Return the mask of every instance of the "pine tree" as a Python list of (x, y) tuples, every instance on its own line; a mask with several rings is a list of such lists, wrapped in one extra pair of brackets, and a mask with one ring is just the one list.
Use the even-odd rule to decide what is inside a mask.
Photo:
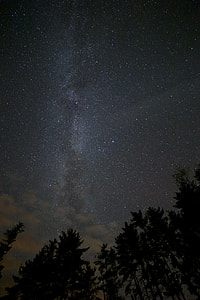
[[(8, 229), (4, 234), (5, 238), (0, 241), (0, 263), (1, 263), (4, 257), (9, 251), (12, 247), (11, 244), (15, 241), (18, 234), (22, 232), (23, 232), (23, 223), (19, 222), (19, 223), (15, 225), (12, 229)], [(4, 270), (4, 266), (0, 264), (0, 278), (2, 278), (2, 273), (1, 275), (3, 268)]]
[(66, 232), (68, 233), (62, 232), (58, 241), (55, 239), (43, 247), (33, 260), (26, 261), (25, 265), (21, 266), (18, 273), (18, 276), (14, 276), (15, 285), (11, 288), (7, 289), (9, 295), (21, 300), (36, 299), (38, 300), (43, 299), (81, 299), (86, 300), (95, 299), (95, 280), (94, 271), (90, 266), (89, 262), (83, 259), (82, 256), (89, 248), (80, 248), (83, 242), (80, 238), (79, 233), (71, 229)]

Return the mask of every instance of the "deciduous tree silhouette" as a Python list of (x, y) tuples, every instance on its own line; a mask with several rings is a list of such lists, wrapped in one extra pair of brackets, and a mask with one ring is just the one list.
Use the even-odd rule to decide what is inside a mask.
[(180, 267), (182, 275), (182, 280), (188, 287), (191, 293), (199, 297), (200, 297), (200, 164), (196, 170), (195, 170), (193, 179), (191, 179), (185, 170), (179, 170), (174, 176), (179, 189), (175, 197), (176, 202), (175, 207), (179, 209), (180, 213), (179, 220), (179, 228), (181, 233), (182, 243), (182, 252), (183, 261)]
[(109, 250), (107, 244), (103, 244), (101, 248), (101, 250), (97, 255), (97, 259), (95, 263), (98, 267), (99, 272), (98, 281), (98, 289), (102, 291), (104, 295), (104, 299), (109, 300), (113, 300), (118, 299), (118, 294), (120, 286), (121, 286), (120, 279), (118, 272), (117, 267), (116, 253), (114, 248), (112, 246)]
[(132, 213), (132, 217), (129, 224), (125, 223), (123, 230), (116, 239), (116, 247), (119, 272), (123, 277), (123, 283), (126, 295), (132, 297), (132, 299), (164, 299), (164, 297), (168, 297), (168, 299), (185, 299), (183, 291), (179, 266), (179, 261), (176, 257), (176, 249), (174, 246), (174, 240), (176, 239), (177, 229), (173, 231), (170, 222), (169, 216), (164, 214), (162, 209), (149, 208), (143, 216), (141, 211)]

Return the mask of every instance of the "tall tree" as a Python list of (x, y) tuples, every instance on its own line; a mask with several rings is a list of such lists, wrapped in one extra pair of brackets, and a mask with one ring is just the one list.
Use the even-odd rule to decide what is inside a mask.
[(90, 267), (89, 262), (83, 259), (82, 256), (89, 248), (80, 248), (83, 242), (80, 238), (79, 234), (75, 231), (70, 229), (65, 234), (63, 231), (59, 238), (59, 242), (55, 239), (44, 246), (34, 259), (26, 262), (25, 265), (20, 267), (18, 276), (14, 276), (15, 286), (7, 289), (9, 296), (15, 295), (16, 299), (59, 299), (95, 299), (95, 281), (94, 270)]
[(183, 262), (181, 266), (182, 280), (188, 287), (191, 293), (199, 297), (200, 297), (200, 234), (200, 164), (194, 173), (194, 178), (191, 179), (188, 174), (185, 170), (179, 170), (174, 176), (179, 190), (176, 194), (175, 198), (176, 202), (175, 207), (179, 209), (180, 213), (179, 229), (180, 229), (182, 241), (182, 252)]
[(179, 270), (179, 261), (175, 257), (175, 253), (173, 241), (176, 239), (177, 229), (173, 232), (170, 224), (169, 217), (164, 215), (164, 211), (159, 208), (149, 208), (143, 216), (141, 211), (132, 213), (132, 217), (130, 223), (126, 223), (121, 234), (116, 239), (116, 243), (117, 257), (119, 269), (119, 274), (123, 275), (123, 282), (126, 295), (132, 296), (132, 299), (164, 299), (164, 297), (168, 297), (172, 299), (184, 299), (181, 278)]
[(5, 238), (0, 241), (0, 278), (2, 278), (2, 271), (4, 268), (4, 267), (1, 263), (4, 257), (12, 247), (12, 243), (16, 240), (17, 235), (22, 232), (23, 232), (23, 227), (24, 227), (23, 223), (20, 222), (17, 224), (12, 228), (7, 230), (4, 234)]
[(103, 244), (100, 251), (97, 255), (97, 259), (95, 263), (98, 267), (99, 274), (98, 279), (98, 289), (102, 291), (104, 295), (104, 299), (109, 300), (111, 300), (118, 299), (119, 291), (121, 285), (120, 278), (118, 273), (116, 256), (116, 252), (114, 248), (112, 246), (109, 250), (107, 244)]
[[(119, 273), (122, 277), (123, 284), (125, 291), (126, 296), (130, 296), (134, 299), (143, 299), (143, 287), (142, 270), (142, 266), (140, 260), (140, 255), (141, 251), (140, 246), (139, 235), (135, 225), (132, 223), (129, 224), (126, 222), (124, 227), (121, 232), (116, 239), (116, 245), (117, 257), (119, 269)], [(137, 216), (139, 217), (140, 221), (142, 221), (140, 211)]]

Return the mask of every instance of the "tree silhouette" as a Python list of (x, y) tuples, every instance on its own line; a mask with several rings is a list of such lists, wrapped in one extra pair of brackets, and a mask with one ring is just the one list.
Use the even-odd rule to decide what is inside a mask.
[(63, 231), (59, 238), (58, 242), (55, 238), (53, 241), (49, 241), (49, 244), (44, 246), (34, 259), (26, 262), (25, 265), (20, 267), (18, 276), (14, 276), (15, 286), (7, 289), (9, 297), (15, 297), (15, 299), (53, 299), (94, 299), (95, 291), (95, 280), (94, 271), (90, 266), (88, 261), (83, 260), (82, 256), (89, 248), (80, 248), (82, 241), (78, 233), (71, 229), (64, 233)]
[(182, 253), (183, 261), (180, 267), (182, 275), (182, 280), (187, 286), (190, 292), (196, 296), (200, 297), (200, 256), (200, 164), (196, 170), (195, 170), (193, 179), (191, 179), (185, 170), (179, 170), (174, 176), (179, 189), (175, 197), (176, 202), (175, 207), (179, 209), (179, 228), (181, 233), (182, 245)]
[(98, 279), (98, 289), (102, 291), (104, 295), (104, 299), (109, 300), (111, 300), (118, 299), (119, 289), (121, 285), (119, 276), (118, 274), (116, 255), (115, 249), (111, 247), (109, 250), (107, 244), (103, 244), (100, 251), (97, 255), (97, 259), (95, 263), (98, 267), (99, 274)]
[(116, 239), (116, 258), (118, 261), (119, 274), (122, 275), (125, 294), (133, 299), (163, 299), (167, 297), (170, 299), (185, 299), (183, 289), (183, 285), (180, 270), (180, 258), (176, 259), (177, 251), (180, 248), (175, 247), (175, 241), (180, 231), (172, 226), (169, 215), (164, 215), (164, 211), (159, 208), (149, 208), (143, 216), (141, 211), (132, 213), (132, 217), (129, 224), (125, 223), (123, 230)]
[[(17, 224), (12, 228), (7, 230), (4, 234), (5, 238), (0, 241), (0, 263), (1, 263), (4, 257), (12, 247), (11, 244), (15, 241), (18, 234), (22, 232), (23, 232), (23, 223), (20, 222)], [(4, 270), (4, 266), (0, 264), (0, 278), (2, 278), (2, 273), (1, 275), (3, 268)]]
[(142, 298), (141, 273), (140, 265), (138, 261), (139, 247), (139, 237), (136, 228), (129, 224), (125, 222), (125, 227), (123, 228), (123, 232), (119, 234), (119, 235), (116, 239), (116, 249), (118, 254), (117, 258), (119, 266), (119, 273), (122, 277), (123, 284), (125, 289), (125, 295), (131, 295), (133, 299), (137, 299), (137, 294), (140, 300)]

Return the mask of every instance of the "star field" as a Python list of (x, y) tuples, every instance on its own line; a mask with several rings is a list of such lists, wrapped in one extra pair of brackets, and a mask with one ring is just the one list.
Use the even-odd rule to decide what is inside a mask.
[(193, 168), (199, 162), (200, 110), (199, 94), (200, 90), (200, 62), (199, 57), (200, 35), (200, 7), (198, 1), (107, 1), (81, 1), (53, 0), (45, 1), (0, 1), (0, 18), (1, 42), (0, 65), (1, 86), (0, 91), (1, 174), (2, 182), (2, 228), (19, 219), (27, 225), (31, 240), (38, 244), (33, 232), (38, 232), (38, 239), (41, 241), (70, 226), (80, 229), (94, 244), (113, 231), (130, 217), (130, 211), (144, 210), (150, 206), (160, 206), (167, 209), (172, 207), (175, 188), (172, 177), (177, 167)]

